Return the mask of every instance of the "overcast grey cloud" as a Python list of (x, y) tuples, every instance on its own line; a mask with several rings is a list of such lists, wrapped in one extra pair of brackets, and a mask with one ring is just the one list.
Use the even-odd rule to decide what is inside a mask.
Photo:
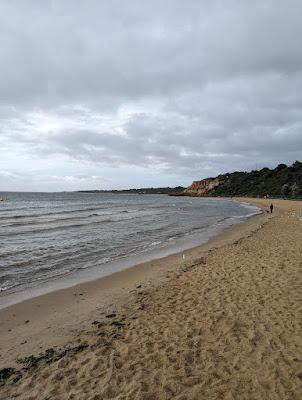
[(282, 162), (289, 163), (302, 158), (302, 78), (301, 25), (302, 4), (299, 0), (225, 1), (169, 0), (148, 2), (143, 0), (117, 1), (75, 1), (0, 0), (0, 190), (65, 190), (187, 184), (192, 180), (228, 171), (275, 165)]

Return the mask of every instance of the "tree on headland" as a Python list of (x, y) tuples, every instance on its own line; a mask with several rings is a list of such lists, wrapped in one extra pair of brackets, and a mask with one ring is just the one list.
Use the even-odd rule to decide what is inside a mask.
[(233, 196), (268, 197), (289, 198), (302, 198), (302, 163), (296, 160), (291, 167), (284, 164), (279, 164), (275, 169), (263, 168), (260, 170), (254, 170), (250, 172), (237, 172), (222, 174), (213, 179), (219, 180), (219, 184), (206, 192), (206, 196)]

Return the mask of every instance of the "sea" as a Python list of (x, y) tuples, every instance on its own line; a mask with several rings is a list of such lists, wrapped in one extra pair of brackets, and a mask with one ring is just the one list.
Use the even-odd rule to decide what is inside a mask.
[(213, 236), (227, 227), (239, 222), (252, 215), (259, 213), (259, 209), (251, 205), (230, 200), (206, 198), (174, 197), (163, 195), (152, 195), (97, 193), (7, 193), (1, 192), (0, 197), (5, 200), (0, 202), (0, 307), (19, 301), (32, 296), (111, 274), (138, 263), (184, 250), (206, 242)]

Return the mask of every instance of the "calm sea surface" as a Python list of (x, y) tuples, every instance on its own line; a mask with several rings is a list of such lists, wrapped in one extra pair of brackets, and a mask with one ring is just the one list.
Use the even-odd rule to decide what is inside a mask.
[(182, 197), (171, 197), (160, 195), (89, 194), (81, 193), (0, 193), (6, 201), (0, 202), (0, 298), (9, 293), (21, 291), (51, 280), (57, 280), (75, 271), (92, 268), (105, 269), (108, 264), (115, 260), (130, 257), (135, 254), (147, 254), (150, 250), (168, 248), (184, 238), (188, 241), (192, 237), (199, 237), (201, 242), (206, 240), (215, 227), (222, 228), (258, 211), (251, 206), (223, 200)]

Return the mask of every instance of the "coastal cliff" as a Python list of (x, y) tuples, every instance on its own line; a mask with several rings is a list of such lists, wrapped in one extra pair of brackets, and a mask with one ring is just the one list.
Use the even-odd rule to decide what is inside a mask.
[(222, 181), (216, 178), (209, 178), (198, 181), (194, 181), (188, 188), (184, 190), (184, 195), (191, 196), (205, 196), (209, 195), (211, 191), (222, 183)]
[(239, 196), (262, 197), (289, 198), (297, 199), (302, 198), (302, 163), (297, 161), (290, 166), (283, 164), (279, 164), (275, 169), (263, 168), (260, 170), (256, 170), (249, 172), (235, 172), (223, 174), (213, 178), (208, 178), (193, 182), (188, 188), (183, 191), (182, 195), (187, 196), (195, 196), (199, 197), (208, 196)]

